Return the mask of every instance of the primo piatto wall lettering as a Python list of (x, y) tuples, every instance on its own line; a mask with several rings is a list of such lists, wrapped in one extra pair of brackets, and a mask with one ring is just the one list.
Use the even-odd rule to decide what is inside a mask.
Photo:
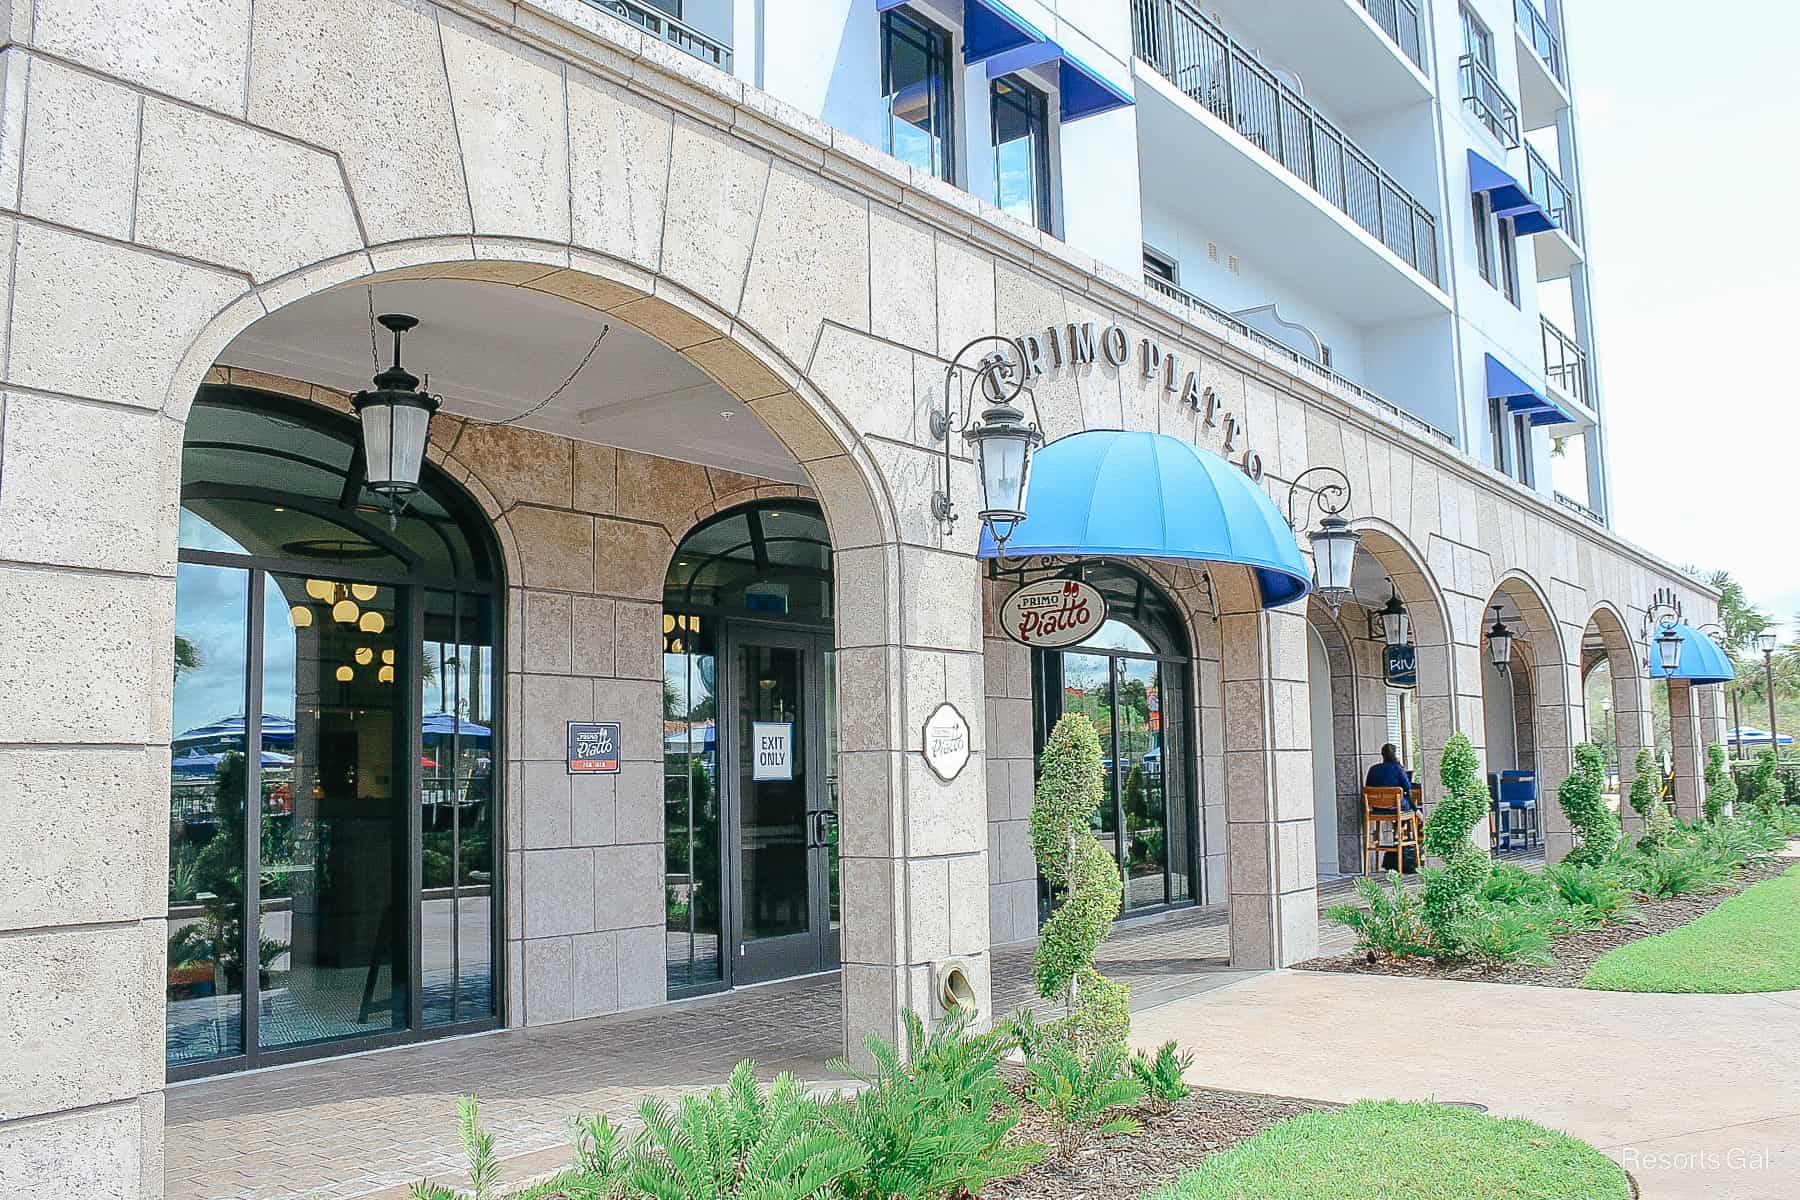
[[(1200, 384), (1197, 367), (1184, 370), (1182, 357), (1148, 336), (1138, 340), (1136, 358), (1144, 380), (1160, 381), (1163, 390), (1179, 402), (1200, 414), (1204, 428), (1220, 430), (1224, 439), (1220, 453), (1258, 482), (1264, 477), (1262, 454), (1247, 444), (1248, 429), (1238, 414), (1221, 408), (1213, 388)], [(1093, 364), (1099, 358), (1116, 368), (1124, 369), (1134, 359), (1132, 338), (1116, 323), (1100, 327), (1090, 320), (1028, 332), (1013, 338), (1027, 383), (1050, 372)]]

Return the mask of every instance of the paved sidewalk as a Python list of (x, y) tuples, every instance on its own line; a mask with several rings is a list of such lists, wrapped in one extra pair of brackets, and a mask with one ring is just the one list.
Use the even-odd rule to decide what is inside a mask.
[(1644, 995), (1374, 976), (1279, 971), (1165, 1005), (1135, 1018), (1134, 1040), (1147, 1046), (1173, 1037), (1198, 1054), (1190, 1079), (1204, 1085), (1340, 1101), (1387, 1098), (1477, 1102), (1499, 1115), (1524, 1116), (1587, 1140), (1626, 1165), (1642, 1186), (1644, 1200), (1793, 1200), (1800, 1195), (1800, 992), (1744, 996)]

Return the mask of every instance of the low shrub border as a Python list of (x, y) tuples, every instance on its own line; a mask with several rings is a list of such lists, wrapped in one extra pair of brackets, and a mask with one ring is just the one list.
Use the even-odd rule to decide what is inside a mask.
[(1794, 916), (1800, 909), (1800, 865), (1778, 876), (1757, 882), (1687, 925), (1633, 942), (1604, 954), (1589, 970), (1581, 986), (1599, 990), (1669, 993), (1746, 993), (1800, 989), (1800, 927)]

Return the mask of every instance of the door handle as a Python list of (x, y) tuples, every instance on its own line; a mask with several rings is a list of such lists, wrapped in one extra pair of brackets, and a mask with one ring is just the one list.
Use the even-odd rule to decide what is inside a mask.
[(812, 848), (828, 848), (832, 843), (832, 837), (838, 826), (838, 814), (833, 810), (821, 810), (812, 814), (813, 820), (813, 836), (811, 844)]

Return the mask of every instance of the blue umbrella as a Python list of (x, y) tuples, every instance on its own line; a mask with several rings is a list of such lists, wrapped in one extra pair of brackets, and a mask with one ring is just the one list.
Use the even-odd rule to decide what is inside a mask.
[(421, 726), (423, 735), (429, 737), (449, 737), (456, 734), (466, 737), (485, 738), (492, 734), (489, 727), (444, 711), (425, 714)]
[[(189, 775), (210, 775), (216, 773), (217, 768), (224, 758), (226, 753), (208, 753), (196, 747), (185, 754), (173, 758), (170, 763), (174, 773)], [(291, 766), (295, 760), (292, 756), (266, 750), (262, 754), (261, 764), (266, 767)]]
[[(1770, 735), (1768, 731), (1753, 727), (1738, 727), (1728, 731), (1728, 741), (1734, 745), (1751, 746), (1759, 745), (1766, 746), (1770, 745)], [(1791, 736), (1783, 734), (1776, 739), (1779, 745), (1792, 745), (1794, 740)]]
[[(183, 732), (172, 740), (175, 746), (213, 741), (242, 740), (246, 733), (246, 716), (237, 715)], [(263, 740), (274, 742), (291, 742), (295, 736), (295, 725), (293, 719), (265, 713), (260, 720)]]

